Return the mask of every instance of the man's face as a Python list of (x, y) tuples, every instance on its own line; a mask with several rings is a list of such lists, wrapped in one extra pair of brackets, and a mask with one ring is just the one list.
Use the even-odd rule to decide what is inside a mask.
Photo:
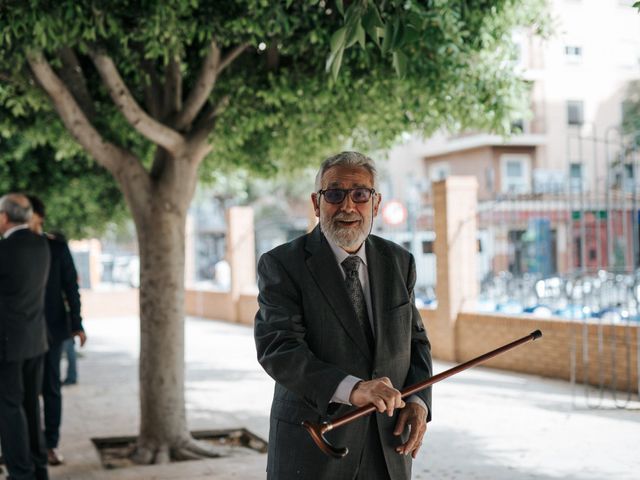
[[(328, 238), (349, 253), (356, 252), (369, 234), (373, 220), (377, 213), (381, 198), (379, 194), (374, 195), (367, 201), (363, 203), (355, 203), (348, 194), (340, 204), (331, 204), (323, 197), (313, 192), (312, 197), (316, 216), (320, 218), (320, 225), (323, 232)], [(321, 186), (322, 190), (333, 188), (348, 189), (360, 187), (373, 188), (372, 175), (363, 167), (335, 166), (327, 170), (322, 177)]]
[(32, 231), (36, 233), (41, 234), (43, 233), (43, 227), (44, 219), (38, 214), (34, 212), (32, 215), (31, 219), (29, 222), (29, 227)]

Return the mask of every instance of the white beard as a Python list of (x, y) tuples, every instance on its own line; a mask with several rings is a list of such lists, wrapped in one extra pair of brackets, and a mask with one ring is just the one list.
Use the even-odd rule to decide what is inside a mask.
[[(350, 215), (337, 213), (333, 218), (326, 218), (326, 216), (321, 216), (320, 223), (322, 231), (327, 238), (340, 247), (346, 250), (350, 250), (358, 248), (366, 239), (369, 233), (369, 229), (370, 225), (365, 226), (363, 217), (356, 215)], [(363, 222), (355, 228), (344, 228), (339, 226), (338, 220), (357, 220)]]

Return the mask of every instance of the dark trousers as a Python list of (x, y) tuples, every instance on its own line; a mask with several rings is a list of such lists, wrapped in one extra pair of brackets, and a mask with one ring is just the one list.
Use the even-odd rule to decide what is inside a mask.
[(74, 338), (70, 338), (63, 342), (63, 351), (65, 352), (67, 359), (67, 369), (65, 379), (65, 383), (75, 384), (77, 381), (77, 354), (76, 354)]
[(64, 346), (64, 342), (50, 342), (49, 351), (45, 354), (42, 390), (44, 409), (44, 432), (47, 449), (58, 448), (62, 410), (61, 381), (60, 372), (61, 357)]
[(41, 426), (39, 396), (42, 387), (43, 367), (44, 356), (40, 356), (33, 358), (11, 362), (0, 362), (0, 440), (5, 463), (8, 471), (10, 480), (48, 480), (47, 465), (47, 456), (43, 432)]
[(369, 417), (369, 423), (366, 438), (366, 442), (363, 449), (359, 467), (355, 480), (389, 480), (390, 478), (387, 467), (379, 434), (377, 423), (375, 419), (375, 413)]

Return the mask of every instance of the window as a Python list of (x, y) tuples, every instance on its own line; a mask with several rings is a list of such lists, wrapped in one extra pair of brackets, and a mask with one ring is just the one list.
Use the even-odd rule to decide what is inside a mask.
[(512, 193), (521, 194), (530, 192), (531, 174), (531, 159), (529, 155), (521, 154), (506, 154), (501, 156), (500, 160), (501, 166), (501, 189), (502, 193)]
[(569, 168), (569, 178), (570, 190), (573, 192), (578, 192), (582, 190), (583, 184), (583, 164), (576, 162), (571, 162)]
[(524, 119), (520, 118), (520, 119), (513, 120), (510, 127), (511, 133), (523, 133), (525, 128), (524, 123)]
[(492, 192), (494, 192), (495, 180), (495, 173), (493, 167), (489, 167), (485, 169), (485, 184), (487, 191)]
[(448, 162), (437, 162), (432, 165), (429, 169), (429, 176), (431, 181), (437, 181), (446, 179), (450, 174), (450, 166)]
[(635, 172), (634, 163), (623, 163), (622, 179), (622, 183), (625, 191), (629, 192), (633, 192), (635, 189), (635, 181), (634, 183)]
[(583, 125), (584, 121), (584, 110), (583, 101), (575, 101), (571, 100), (567, 102), (567, 121), (568, 125), (573, 126), (579, 126)]
[(564, 48), (564, 52), (567, 62), (572, 63), (580, 63), (582, 60), (582, 47), (575, 45), (566, 45)]
[(422, 241), (422, 250), (423, 254), (433, 254), (434, 252), (434, 243), (433, 241), (425, 240), (426, 241)]

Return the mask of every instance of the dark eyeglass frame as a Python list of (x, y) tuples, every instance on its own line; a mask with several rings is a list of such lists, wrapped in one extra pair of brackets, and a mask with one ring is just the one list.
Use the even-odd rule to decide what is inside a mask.
[[(320, 190), (316, 193), (320, 196), (324, 195), (326, 201), (330, 204), (338, 205), (344, 202), (348, 195), (354, 203), (362, 204), (368, 202), (376, 193), (375, 189), (371, 188), (363, 187), (354, 187), (356, 188), (344, 189), (336, 188), (332, 188)], [(354, 196), (354, 191), (365, 191), (369, 192), (368, 197), (364, 200), (357, 200)], [(328, 198), (326, 194), (328, 192), (341, 192), (341, 197), (339, 201), (332, 201)]]

